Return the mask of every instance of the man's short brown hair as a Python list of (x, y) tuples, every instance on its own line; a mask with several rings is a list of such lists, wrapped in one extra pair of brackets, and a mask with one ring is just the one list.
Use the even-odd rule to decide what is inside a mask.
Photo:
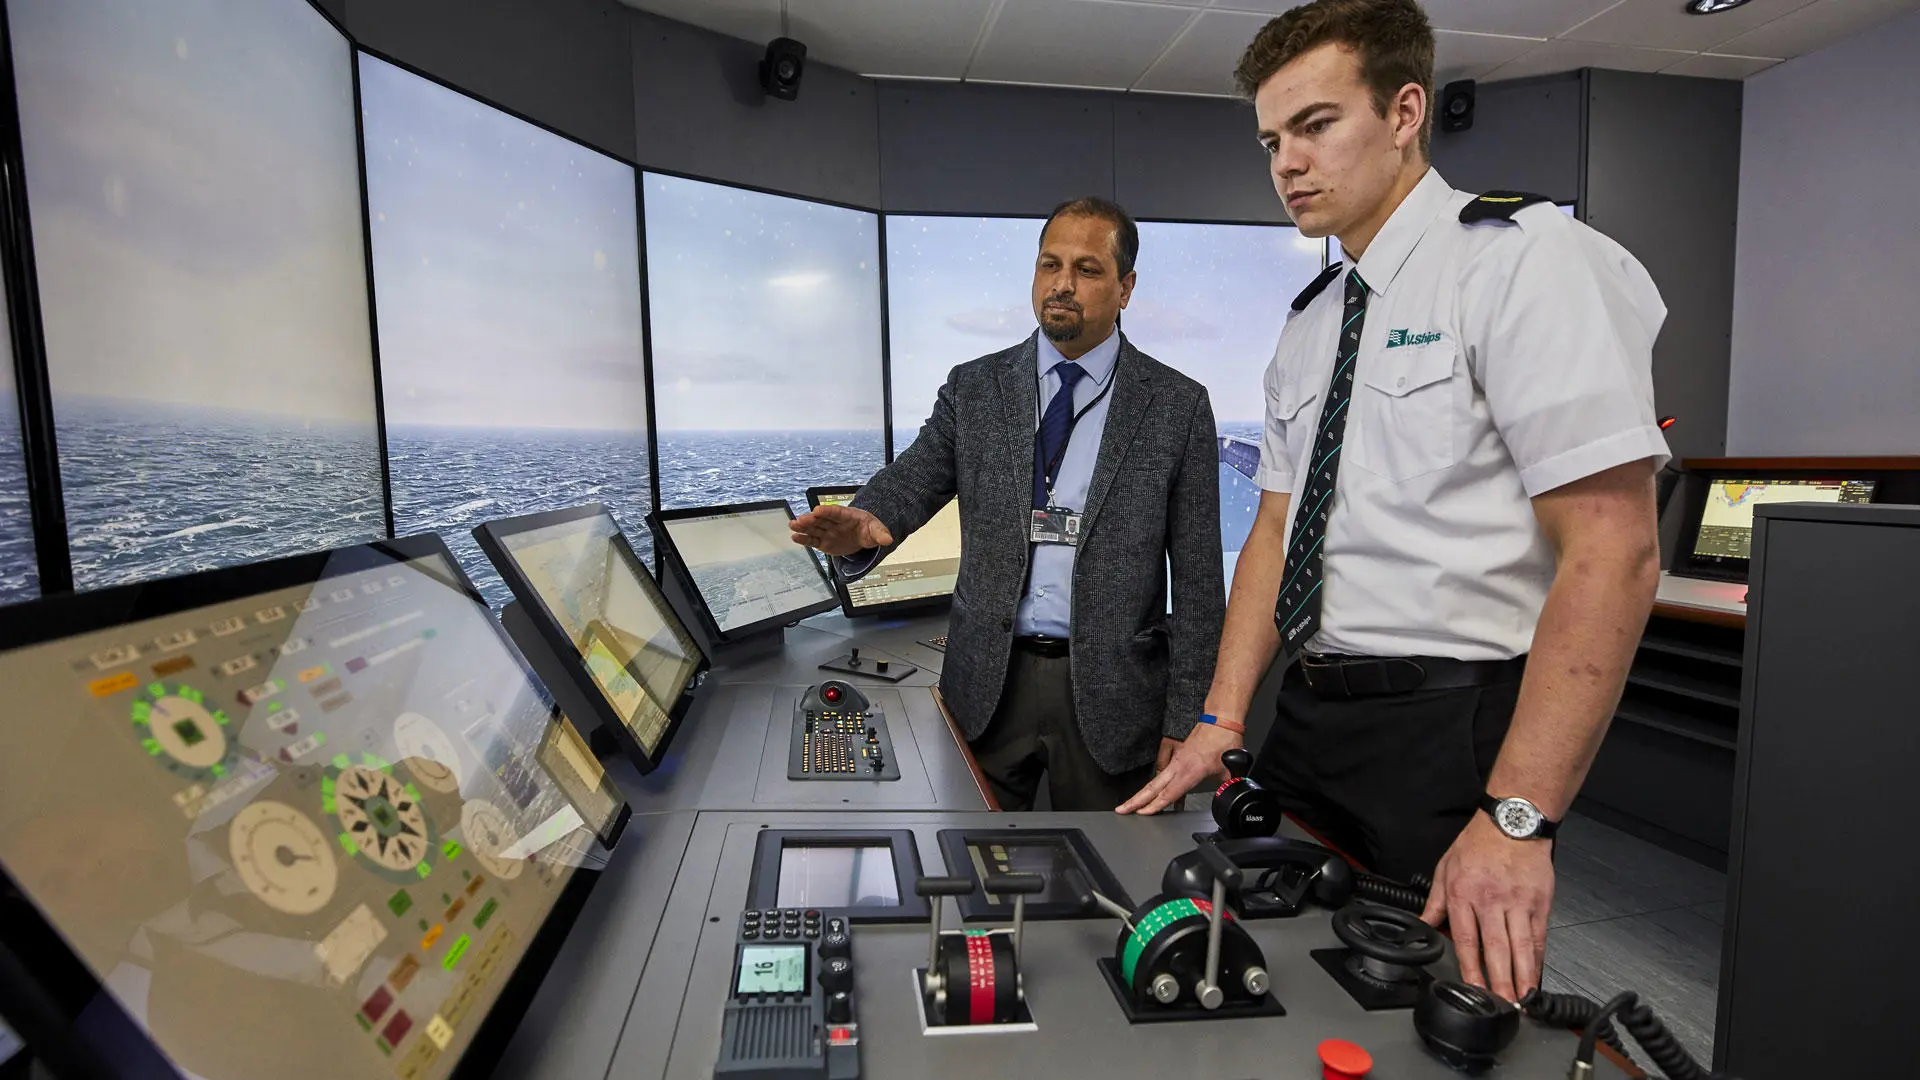
[(1264, 80), (1301, 55), (1329, 42), (1344, 45), (1357, 52), (1363, 81), (1368, 85), (1376, 112), (1384, 117), (1394, 96), (1408, 83), (1418, 83), (1426, 92), (1429, 108), (1419, 137), (1422, 155), (1430, 154), (1435, 38), (1426, 14), (1415, 0), (1316, 0), (1290, 10), (1266, 24), (1245, 51), (1233, 74), (1238, 93), (1251, 100)]

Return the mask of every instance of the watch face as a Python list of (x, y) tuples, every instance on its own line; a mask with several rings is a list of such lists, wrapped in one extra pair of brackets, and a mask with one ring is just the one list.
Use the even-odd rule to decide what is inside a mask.
[(1515, 798), (1501, 801), (1494, 815), (1496, 822), (1505, 833), (1516, 838), (1528, 838), (1534, 835), (1542, 822), (1543, 816), (1539, 810), (1525, 800)]

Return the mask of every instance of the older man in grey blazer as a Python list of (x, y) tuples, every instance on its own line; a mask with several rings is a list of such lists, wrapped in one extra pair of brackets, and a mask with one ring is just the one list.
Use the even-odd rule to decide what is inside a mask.
[(1215, 423), (1205, 387), (1135, 349), (1116, 328), (1134, 286), (1139, 233), (1126, 211), (1105, 199), (1085, 198), (1060, 205), (1042, 228), (1031, 293), (1039, 330), (1017, 346), (955, 367), (939, 392), (933, 414), (908, 449), (872, 478), (848, 507), (824, 506), (794, 521), (795, 540), (834, 556), (837, 572), (855, 578), (958, 494), (964, 542), (940, 688), (1004, 810), (1031, 809), (1043, 774), (1055, 809), (1113, 809), (1149, 781), (1196, 722), (1211, 678), (1224, 614)]

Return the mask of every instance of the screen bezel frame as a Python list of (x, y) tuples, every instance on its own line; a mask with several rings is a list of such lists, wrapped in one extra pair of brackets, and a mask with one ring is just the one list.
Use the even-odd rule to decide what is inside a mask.
[(1704, 517), (1705, 502), (1714, 483), (1746, 478), (1765, 483), (1784, 482), (1815, 484), (1842, 483), (1863, 483), (1872, 486), (1869, 504), (1878, 499), (1883, 484), (1879, 477), (1854, 475), (1840, 476), (1824, 473), (1792, 475), (1785, 471), (1777, 471), (1770, 475), (1761, 470), (1716, 470), (1690, 474), (1695, 483), (1686, 485), (1688, 495), (1671, 569), (1673, 576), (1746, 584), (1750, 573), (1751, 554), (1745, 559), (1722, 556), (1702, 556), (1695, 553)]
[[(885, 602), (881, 604), (858, 606), (852, 601), (848, 585), (833, 568), (832, 560), (828, 559), (829, 577), (839, 597), (842, 613), (849, 619), (866, 617), (934, 613), (950, 610), (953, 592), (931, 596)], [(819, 508), (821, 495), (857, 495), (864, 485), (823, 485), (806, 488), (810, 511)], [(884, 556), (868, 572), (876, 570), (887, 560)]]
[(733, 644), (768, 631), (786, 627), (811, 616), (832, 610), (839, 602), (834, 582), (810, 547), (803, 549), (829, 595), (826, 599), (774, 616), (729, 630), (721, 629), (667, 526), (669, 522), (697, 518), (709, 518), (730, 514), (784, 510), (790, 522), (796, 518), (791, 505), (784, 498), (713, 506), (652, 510), (646, 517), (647, 524), (655, 539), (655, 550), (663, 560), (663, 570), (670, 570), (678, 576), (701, 620), (703, 630), (715, 644)]
[[(548, 709), (560, 713), (491, 613), (441, 536), (424, 533), (85, 592), (56, 594), (0, 608), (0, 652), (4, 652), (365, 571), (437, 556), (451, 572), (451, 578), (415, 566), (469, 598)], [(78, 1025), (84, 1015), (96, 1035), (101, 1024), (138, 1040), (130, 1051), (122, 1041), (120, 1054), (151, 1052), (160, 1062), (173, 1060), (146, 1025), (136, 1022), (61, 933), (32, 895), (0, 864), (0, 895), (19, 896), (15, 919), (0, 920), (0, 953), (34, 957), (51, 977), (37, 977), (24, 989), (69, 1022), (61, 1032), (18, 1032), (32, 1052), (52, 1038), (78, 1054), (78, 1060), (110, 1069)], [(474, 1080), (489, 1074), (513, 1037), (603, 871), (592, 864), (577, 865), (501, 988), (492, 1008), (480, 1020), (464, 1053), (448, 1072), (450, 1080)], [(623, 795), (614, 833), (625, 827), (632, 810)], [(69, 991), (58, 999), (47, 990), (50, 983)]]
[[(522, 607), (531, 614), (543, 642), (565, 668), (594, 711), (597, 723), (645, 775), (659, 766), (692, 706), (698, 686), (712, 662), (695, 632), (685, 626), (662, 589), (628, 543), (619, 524), (605, 505), (596, 502), (556, 511), (541, 512), (484, 522), (471, 531), (474, 539)], [(668, 726), (650, 755), (609, 702), (559, 622), (506, 546), (505, 537), (603, 515), (614, 524), (613, 548), (637, 576), (650, 602), (693, 642), (697, 663), (673, 703), (654, 702), (668, 715)], [(652, 699), (652, 691), (641, 681), (642, 692)]]
[(762, 910), (779, 910), (778, 895), (781, 854), (788, 847), (863, 847), (886, 846), (890, 852), (899, 904), (891, 907), (820, 908), (824, 916), (844, 918), (851, 924), (892, 924), (922, 922), (931, 919), (929, 900), (915, 892), (915, 883), (922, 874), (922, 864), (912, 830), (869, 830), (761, 829), (758, 834), (747, 894), (747, 908)]
[[(976, 871), (968, 850), (976, 843), (1006, 843), (1013, 846), (1034, 846), (1034, 840), (1062, 840), (1078, 861), (1092, 888), (1130, 911), (1137, 906), (1106, 862), (1080, 828), (953, 828), (940, 830), (936, 837), (949, 876), (965, 876), (975, 882), (975, 891), (956, 898), (964, 921), (1011, 921), (1015, 908), (1011, 901), (996, 903), (988, 901), (985, 885)], [(1099, 919), (1110, 918), (1103, 911), (1082, 911), (1075, 905), (1061, 901), (1048, 902), (1029, 900), (1024, 906), (1024, 918), (1043, 920)]]

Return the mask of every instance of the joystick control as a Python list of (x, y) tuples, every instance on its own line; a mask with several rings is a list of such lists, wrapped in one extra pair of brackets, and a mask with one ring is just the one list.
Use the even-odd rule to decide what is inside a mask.
[(1249, 777), (1252, 761), (1252, 755), (1243, 748), (1235, 748), (1222, 754), (1221, 759), (1230, 777), (1215, 790), (1211, 812), (1224, 838), (1241, 838), (1273, 835), (1278, 830), (1281, 820), (1281, 809), (1277, 796), (1263, 788)]
[(1344, 944), (1344, 948), (1314, 950), (1309, 954), (1364, 1008), (1370, 1011), (1414, 1007), (1431, 978), (1423, 968), (1442, 958), (1446, 945), (1438, 932), (1411, 912), (1371, 903), (1357, 902), (1341, 908), (1332, 919), (1334, 933)]
[(1472, 1074), (1486, 1071), (1497, 1063), (1497, 1055), (1512, 1042), (1518, 1033), (1520, 1014), (1518, 1007), (1483, 988), (1455, 980), (1430, 982), (1420, 997), (1414, 1011), (1414, 1027), (1429, 1051), (1452, 1068)]

